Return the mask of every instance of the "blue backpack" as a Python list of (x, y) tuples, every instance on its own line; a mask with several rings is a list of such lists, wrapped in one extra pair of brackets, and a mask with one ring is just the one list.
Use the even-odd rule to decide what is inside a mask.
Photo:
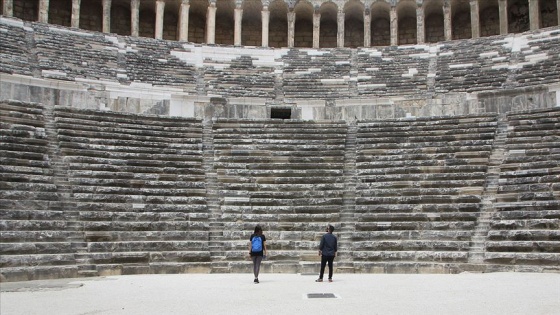
[(263, 250), (262, 245), (262, 238), (259, 236), (254, 236), (251, 240), (252, 245), (252, 249), (251, 247), (252, 252), (259, 252)]

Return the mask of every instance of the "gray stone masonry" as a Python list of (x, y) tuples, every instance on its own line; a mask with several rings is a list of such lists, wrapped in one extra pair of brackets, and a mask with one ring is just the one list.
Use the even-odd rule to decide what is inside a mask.
[(208, 272), (250, 272), (251, 265), (247, 257), (248, 238), (256, 224), (263, 225), (270, 253), (262, 268), (268, 272), (316, 272), (318, 265), (317, 244), (327, 224), (334, 224), (341, 245), (336, 267), (345, 272), (424, 273), (454, 273), (464, 271), (558, 271), (560, 251), (559, 108), (511, 113), (500, 119), (494, 114), (356, 122), (332, 121), (220, 119), (211, 121), (150, 115), (139, 115), (6, 101), (0, 102), (1, 124), (1, 224), (0, 261), (2, 281), (117, 274)]

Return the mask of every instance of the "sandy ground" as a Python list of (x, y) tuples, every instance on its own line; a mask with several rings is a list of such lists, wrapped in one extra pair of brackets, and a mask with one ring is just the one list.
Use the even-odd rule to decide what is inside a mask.
[[(560, 274), (526, 273), (463, 273), (454, 275), (357, 274), (335, 274), (334, 282), (315, 283), (316, 275), (282, 274), (260, 274), (260, 284), (254, 284), (251, 274), (191, 274), (169, 275), (142, 275), (0, 283), (0, 315), (25, 314), (188, 314), (406, 314), (509, 314), (560, 314)], [(334, 298), (309, 298), (308, 293), (330, 293)]]

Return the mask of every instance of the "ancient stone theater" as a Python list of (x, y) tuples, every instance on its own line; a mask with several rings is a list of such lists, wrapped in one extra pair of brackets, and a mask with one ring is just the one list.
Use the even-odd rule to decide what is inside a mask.
[(320, 262), (316, 249), (327, 224), (334, 225), (340, 248), (335, 263), (337, 273), (447, 273), (509, 271), (560, 273), (560, 0), (3, 0), (0, 14), (0, 282), (92, 276), (173, 273), (243, 273), (252, 271), (247, 249), (254, 226), (262, 225), (270, 254), (262, 268), (271, 273), (316, 273)]

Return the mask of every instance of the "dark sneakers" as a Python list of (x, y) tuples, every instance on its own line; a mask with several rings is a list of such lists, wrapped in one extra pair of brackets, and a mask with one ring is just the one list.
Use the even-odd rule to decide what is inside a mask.
[(254, 284), (258, 284), (259, 282), (258, 278), (254, 279)]
[[(323, 282), (323, 279), (322, 279), (318, 278), (320, 279), (315, 280), (315, 282)], [(332, 279), (328, 279), (328, 282), (333, 282), (333, 280)]]

